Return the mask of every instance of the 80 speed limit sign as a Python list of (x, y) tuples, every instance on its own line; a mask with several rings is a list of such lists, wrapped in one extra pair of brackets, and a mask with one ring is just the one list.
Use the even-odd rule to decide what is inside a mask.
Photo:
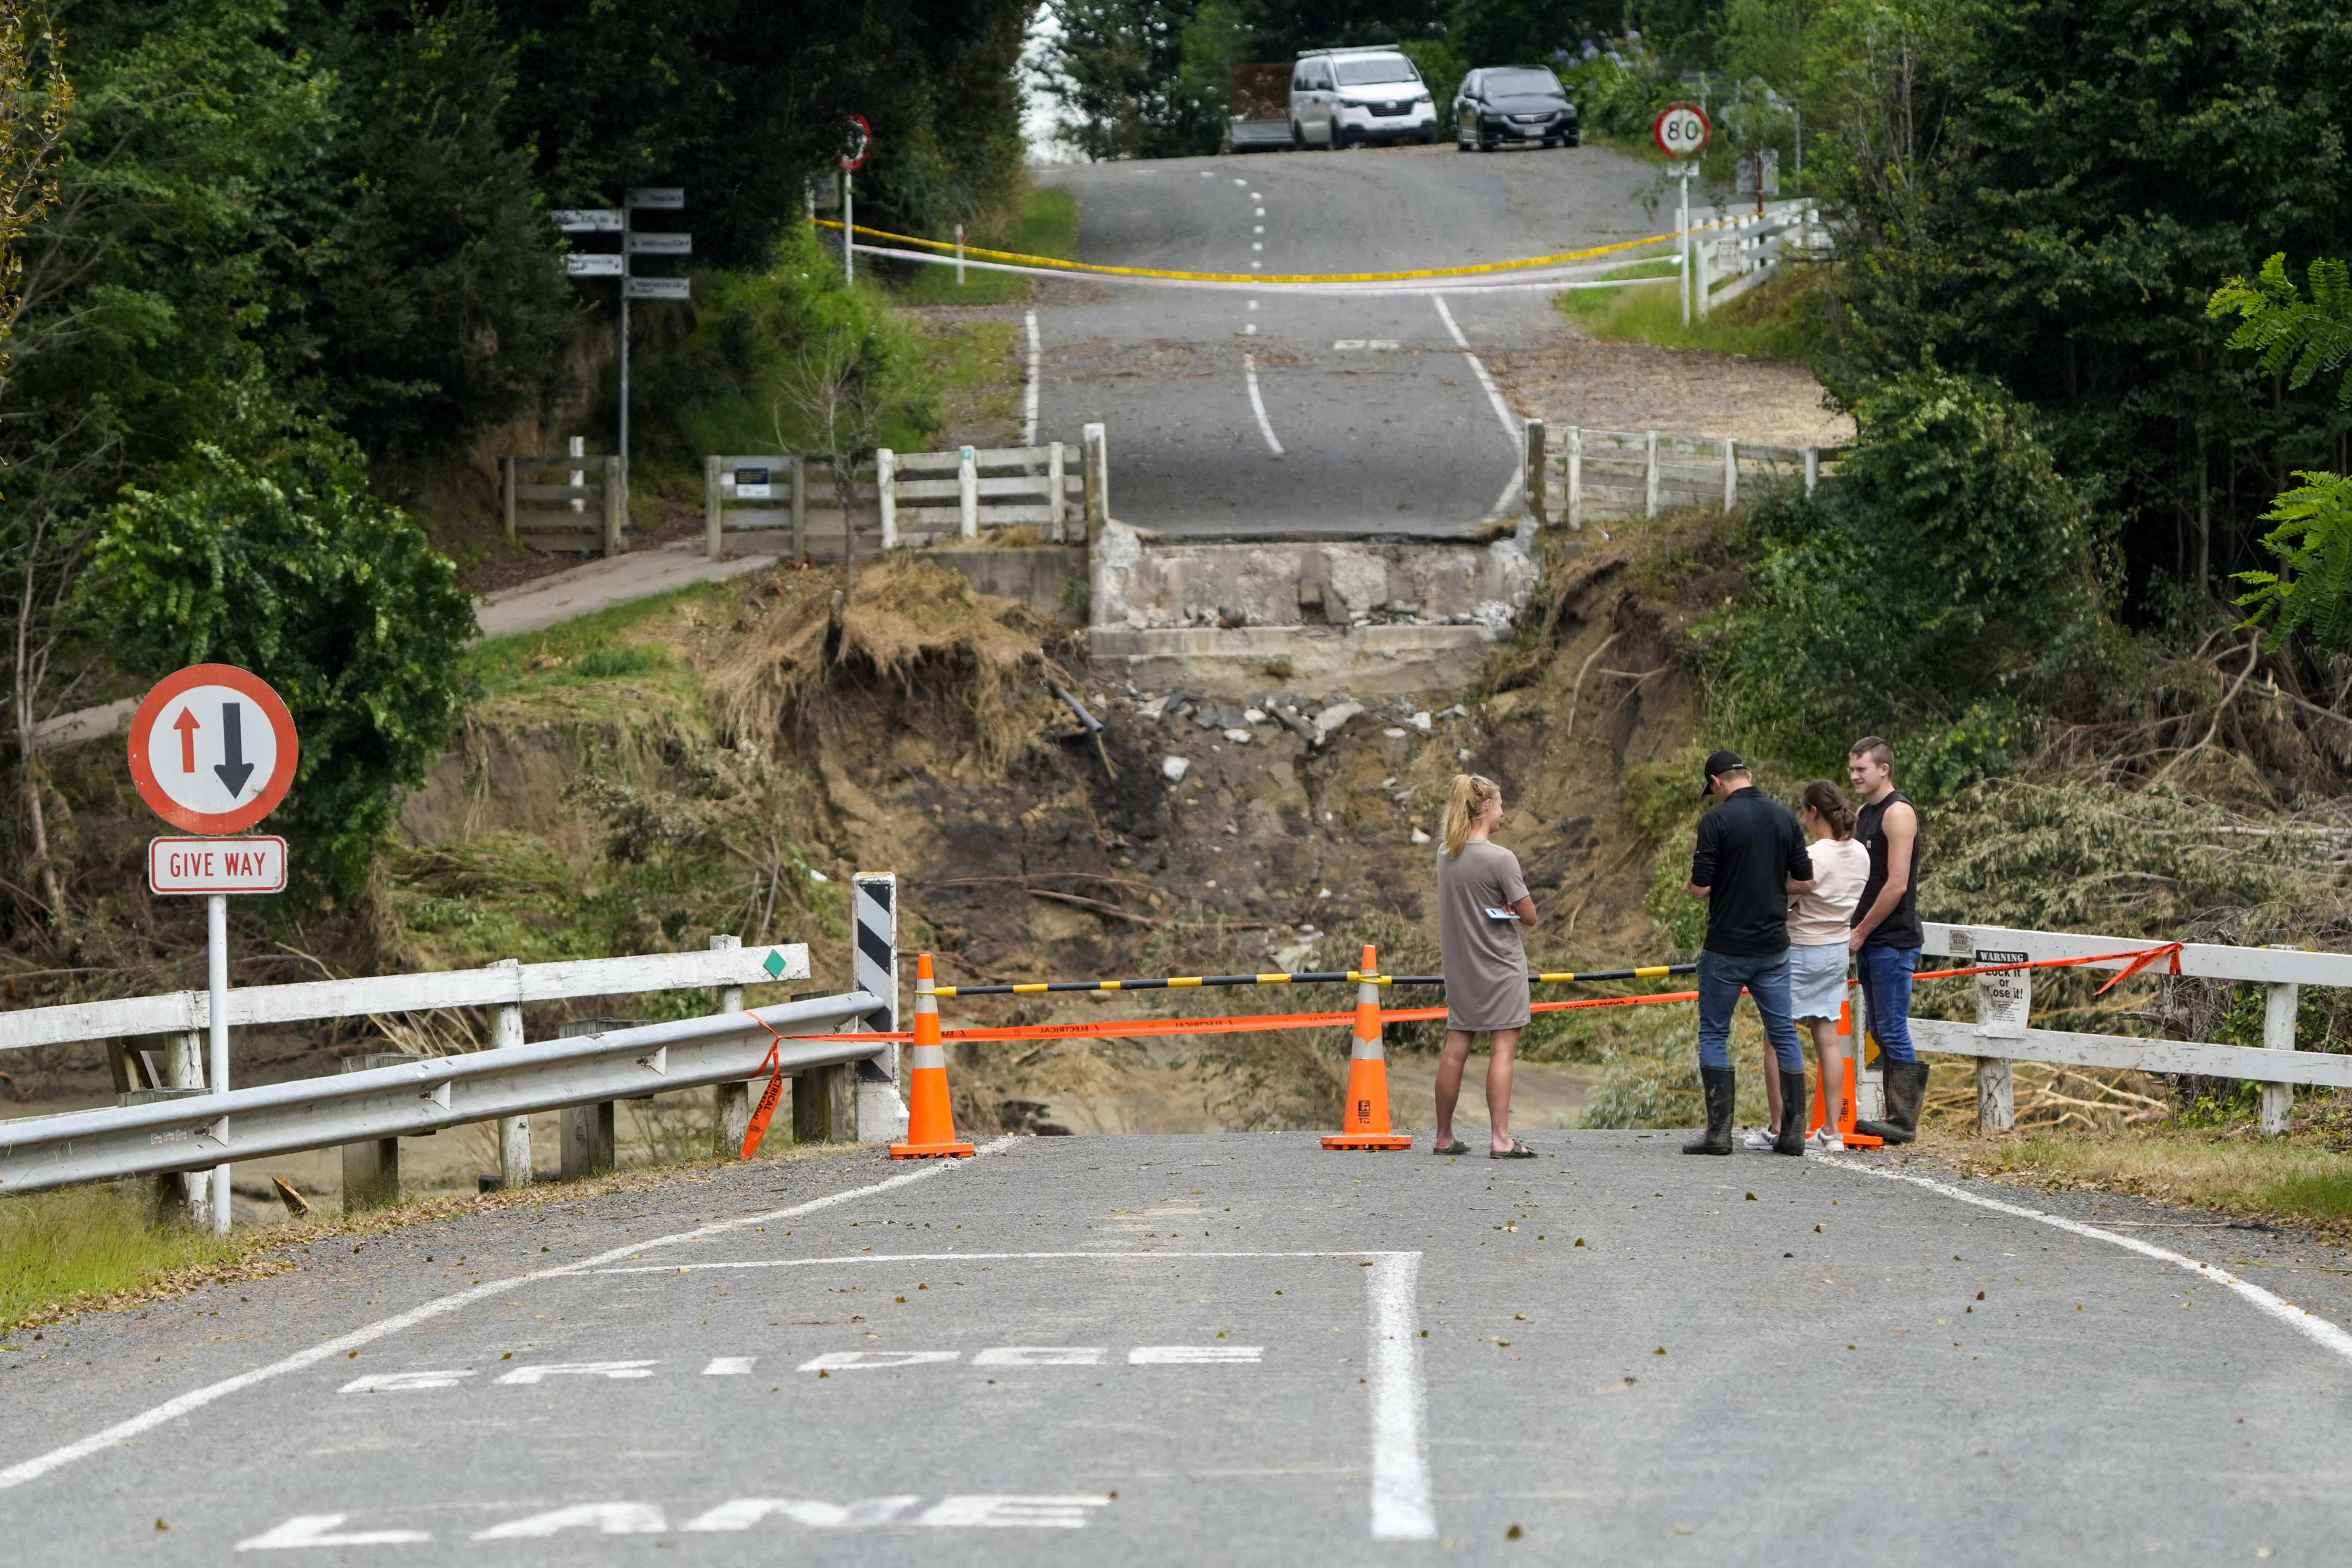
[(1654, 125), (1654, 139), (1663, 153), (1671, 158), (1689, 159), (1702, 153), (1711, 138), (1711, 121), (1697, 105), (1678, 102), (1668, 106), (1658, 114)]

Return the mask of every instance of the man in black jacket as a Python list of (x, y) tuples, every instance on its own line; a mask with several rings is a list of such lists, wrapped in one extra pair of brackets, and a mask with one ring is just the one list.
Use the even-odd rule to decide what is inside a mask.
[(1699, 1047), (1707, 1122), (1706, 1136), (1683, 1147), (1685, 1153), (1729, 1155), (1737, 1079), (1727, 1049), (1733, 1011), (1743, 988), (1753, 997), (1777, 1058), (1782, 1090), (1782, 1121), (1775, 1152), (1801, 1156), (1804, 1150), (1808, 1105), (1803, 1054), (1791, 1014), (1786, 933), (1787, 893), (1810, 889), (1814, 872), (1803, 833), (1790, 811), (1755, 788), (1750, 769), (1737, 752), (1718, 749), (1706, 759), (1704, 794), (1717, 803), (1699, 823), (1687, 895), (1709, 900), (1708, 929), (1698, 965)]

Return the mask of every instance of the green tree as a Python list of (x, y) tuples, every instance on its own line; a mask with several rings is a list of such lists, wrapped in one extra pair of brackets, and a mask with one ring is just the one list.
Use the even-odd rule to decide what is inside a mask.
[(1832, 227), (1845, 261), (1839, 276), (1843, 329), (1822, 367), (1831, 387), (1848, 401), (1924, 359), (1994, 378), (2039, 411), (2060, 468), (2099, 486), (2115, 510), (2130, 584), (2141, 594), (2159, 573), (2210, 595), (2218, 575), (2255, 564), (2260, 516), (2293, 469), (2336, 466), (2352, 410), (2226, 354), (2224, 328), (2206, 313), (2214, 279), (2250, 274), (2271, 251), (2317, 253), (2340, 244), (2352, 194), (2352, 10), (2274, 0), (1961, 0), (1887, 13), (1854, 36), (1851, 102), (1807, 161), (1830, 177)]
[(509, 143), (499, 120), (514, 89), (513, 48), (499, 40), (493, 9), (463, 0), (436, 16), (401, 5), (350, 6), (312, 16), (293, 39), (332, 72), (327, 152), (289, 195), (275, 357), (284, 376), (374, 458), (411, 460), (444, 456), (473, 432), (529, 413), (560, 381), (562, 353), (579, 321), (574, 291), (565, 280), (560, 236), (548, 219), (528, 146)]
[(1859, 438), (1834, 483), (1812, 499), (1790, 492), (1759, 508), (1752, 523), (1762, 546), (1745, 601), (1699, 632), (1693, 648), (1718, 710), (1759, 748), (1807, 766), (1832, 767), (1852, 738), (1870, 731), (1916, 739), (1906, 751), (1915, 780), (1956, 788), (2017, 751), (2012, 710), (2058, 679), (2099, 625), (2098, 538), (2091, 505), (2056, 469), (2034, 414), (1990, 382), (1928, 366), (1902, 373), (1858, 406)]
[(475, 627), (469, 597), (455, 584), (455, 568), (404, 514), (373, 499), (358, 453), (337, 437), (299, 431), (267, 460), (245, 460), (204, 443), (152, 486), (127, 490), (94, 549), (86, 601), (115, 657), (130, 668), (161, 670), (205, 660), (236, 664), (264, 677), (285, 697), (302, 742), (297, 778), (279, 816), (302, 866), (345, 902), (359, 897), (402, 798), (447, 742), (461, 705), (457, 657)]

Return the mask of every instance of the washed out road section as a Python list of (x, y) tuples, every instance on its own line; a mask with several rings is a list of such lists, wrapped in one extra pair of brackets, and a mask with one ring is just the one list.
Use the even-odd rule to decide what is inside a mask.
[[(1550, 343), (1563, 330), (1546, 292), (1447, 294), (1460, 340), (1428, 297), (1319, 298), (1089, 283), (1047, 284), (1037, 310), (1044, 350), (1041, 434), (1071, 442), (1089, 420), (1110, 427), (1112, 514), (1123, 521), (1173, 535), (1465, 535), (1501, 510), (1518, 457), (1488, 389), (1465, 353)], [(1645, 200), (1654, 178), (1638, 161), (1597, 148), (1476, 157), (1418, 147), (1372, 152), (1103, 163), (1046, 173), (1081, 200), (1080, 260), (1161, 269), (1297, 274), (1395, 270), (1496, 261), (1624, 240), (1657, 231)]]
[[(1428, 1537), (1490, 1561), (1512, 1551), (1548, 1561), (2120, 1562), (2323, 1559), (2341, 1531), (2344, 1357), (2193, 1272), (2083, 1233), (1813, 1159), (1685, 1160), (1675, 1133), (1534, 1133), (1538, 1161), (1328, 1154), (1307, 1134), (1028, 1139), (935, 1176), (768, 1221), (791, 1197), (858, 1191), (894, 1173), (870, 1151), (423, 1228), (310, 1259), (302, 1272), (78, 1324), (2, 1363), (9, 1464), (179, 1392), (482, 1279), (508, 1287), (347, 1355), (268, 1380), (0, 1496), (0, 1521), (25, 1563), (218, 1561), (236, 1549), (436, 1563), (604, 1560), (664, 1542), (684, 1560), (898, 1562), (918, 1549), (961, 1561), (1347, 1562)], [(2135, 1208), (2105, 1218), (2263, 1281), (2305, 1307), (2341, 1291), (2289, 1247)], [(667, 1247), (648, 1245), (717, 1219), (745, 1222)], [(1409, 1356), (1374, 1329), (1408, 1325)]]

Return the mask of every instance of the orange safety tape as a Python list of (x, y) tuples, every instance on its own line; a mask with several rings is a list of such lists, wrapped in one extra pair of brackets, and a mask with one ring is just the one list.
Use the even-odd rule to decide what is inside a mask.
[(2170, 957), (2169, 973), (2174, 975), (2181, 974), (2180, 956), (2184, 944), (2177, 942), (2154, 947), (2065, 960), (2046, 960), (2008, 964), (1981, 966), (1916, 973), (1914, 980), (1956, 977), (2045, 968), (2081, 966), (2108, 962), (2133, 961), (2096, 993), (2101, 995), (2123, 981), (2136, 975), (2159, 958)]
[[(942, 1041), (991, 1041), (1135, 1037), (1152, 1036), (1246, 1032), (1351, 1026), (1357, 1015), (1346, 1013), (1251, 1016), (1202, 1018), (1171, 1017), (1080, 1024), (977, 1028), (942, 1031)], [(1580, 999), (1531, 1004), (1531, 1011), (1539, 1012), (1696, 1001), (1698, 992), (1688, 991), (1625, 997)], [(1448, 1016), (1446, 1006), (1381, 1010), (1382, 1024), (1435, 1021)], [(911, 1042), (911, 1033), (877, 1033), (794, 1036), (793, 1040), (823, 1041)]]
[(773, 1069), (748, 1127), (740, 1158), (747, 1161), (754, 1157), (764, 1138), (772, 1119), (780, 1102), (784, 1075), (781, 1062), (781, 1047), (785, 1037), (756, 1015), (747, 1014), (770, 1032), (774, 1042), (760, 1070), (764, 1073)]
[[(998, 1042), (1075, 1038), (1112, 1038), (1264, 1031), (1352, 1026), (1358, 1015), (1352, 1011), (1287, 1015), (1242, 1016), (1203, 1018), (1163, 1017), (1118, 1021), (942, 1030), (941, 1041)], [(2168, 954), (2173, 973), (2179, 973), (2179, 942), (2152, 948), (2069, 959), (1916, 973), (1913, 979), (1931, 979), (2133, 960), (2101, 993)], [(1630, 996), (1590, 998), (1532, 1003), (1532, 1013), (1692, 1002), (1700, 994), (1693, 990)], [(797, 1035), (791, 1039), (811, 1041), (912, 1042), (912, 1032)], [(1381, 1010), (1382, 1025), (1433, 1021), (1448, 1016), (1446, 1006)], [(762, 1115), (773, 1107), (763, 1099)]]

